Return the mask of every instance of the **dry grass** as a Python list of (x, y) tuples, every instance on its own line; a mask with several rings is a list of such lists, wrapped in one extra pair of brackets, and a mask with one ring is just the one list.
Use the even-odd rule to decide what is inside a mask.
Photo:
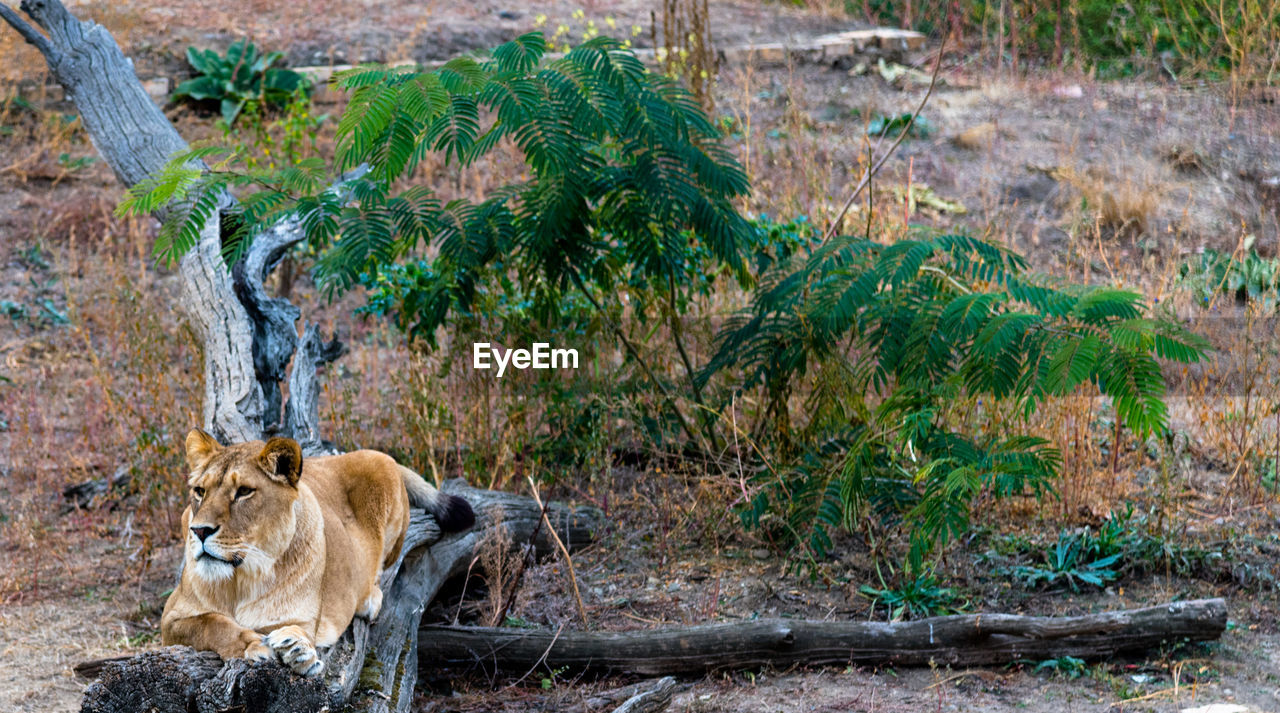
[[(177, 528), (174, 502), (182, 491), (177, 437), (198, 418), (200, 386), (199, 350), (185, 329), (175, 329), (171, 306), (174, 284), (144, 267), (151, 238), (144, 226), (116, 221), (110, 215), (110, 202), (82, 204), (85, 195), (77, 191), (63, 195), (75, 208), (53, 201), (38, 212), (51, 214), (28, 244), (48, 255), (46, 267), (28, 268), (27, 317), (5, 324), (6, 377), (12, 382), (0, 394), (0, 409), (6, 416), (10, 499), (0, 529), (11, 569), (0, 594), (3, 598), (38, 596), (43, 582), (54, 591), (82, 586), (84, 577), (62, 577), (73, 564), (57, 562), (88, 531), (130, 547), (126, 560), (135, 576), (146, 572), (155, 546), (169, 542)], [(130, 469), (133, 482), (128, 492), (113, 494), (106, 508), (59, 517), (59, 492), (68, 485), (111, 475), (121, 468)], [(106, 229), (87, 234), (95, 225)]]
[(1083, 169), (1069, 165), (1057, 168), (1054, 177), (1070, 186), (1083, 211), (1091, 215), (1098, 229), (1106, 231), (1115, 236), (1135, 238), (1145, 235), (1167, 189), (1163, 186), (1145, 180), (1130, 173), (1119, 176), (1111, 175), (1107, 170), (1091, 166)]
[[(514, 587), (518, 586), (518, 580), (524, 568), (520, 560), (525, 557), (524, 549), (511, 541), (508, 531), (505, 527), (494, 527), (487, 538), (481, 543), (477, 557), (478, 569), (485, 582), (486, 592), (481, 619), (485, 626), (501, 626), (509, 598), (515, 596)], [(494, 514), (494, 522), (502, 522), (501, 512)]]

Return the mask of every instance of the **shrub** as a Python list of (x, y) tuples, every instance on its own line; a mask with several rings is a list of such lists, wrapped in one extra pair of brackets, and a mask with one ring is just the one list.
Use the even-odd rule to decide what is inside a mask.
[(700, 376), (705, 383), (718, 373), (741, 371), (741, 389), (759, 389), (764, 403), (756, 435), (781, 457), (757, 478), (759, 488), (742, 517), (748, 526), (761, 526), (769, 515), (787, 541), (802, 541), (813, 556), (822, 557), (831, 547), (830, 530), (854, 527), (876, 513), (887, 525), (903, 524), (910, 535), (909, 570), (924, 573), (929, 552), (967, 530), (975, 498), (1049, 493), (1061, 456), (1050, 443), (1006, 427), (985, 435), (970, 435), (989, 414), (1028, 415), (1042, 400), (1088, 386), (1110, 397), (1122, 422), (1141, 434), (1165, 428), (1164, 381), (1156, 358), (1197, 361), (1205, 344), (1172, 321), (1148, 316), (1138, 294), (1112, 288), (1069, 285), (1028, 273), (1021, 257), (966, 235), (906, 238), (887, 246), (862, 237), (836, 237), (807, 257), (796, 256), (763, 276), (750, 308), (730, 321), (720, 335), (717, 352)]
[(243, 39), (232, 43), (224, 57), (211, 50), (199, 50), (190, 46), (187, 51), (187, 60), (198, 76), (178, 85), (170, 98), (174, 101), (186, 100), (201, 103), (216, 103), (227, 126), (233, 125), (241, 112), (252, 101), (268, 107), (285, 107), (297, 90), (309, 91), (310, 83), (304, 76), (294, 71), (272, 66), (284, 56), (281, 52), (273, 52), (260, 55), (253, 42)]

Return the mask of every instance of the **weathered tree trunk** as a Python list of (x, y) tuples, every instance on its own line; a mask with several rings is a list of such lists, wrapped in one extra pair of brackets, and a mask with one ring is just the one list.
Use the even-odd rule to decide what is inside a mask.
[(263, 436), (263, 396), (254, 366), (253, 349), (255, 325), (251, 322), (243, 304), (235, 297), (232, 284), (220, 254), (219, 220), (214, 219), (203, 227), (199, 242), (180, 261), (183, 310), (194, 326), (203, 344), (205, 389), (203, 405), (203, 418), (205, 429), (224, 443), (251, 441)]
[(707, 671), (800, 665), (986, 665), (1071, 656), (1084, 659), (1103, 658), (1119, 652), (1149, 649), (1160, 645), (1216, 639), (1226, 627), (1227, 609), (1222, 598), (1164, 604), (1152, 607), (1071, 617), (1036, 617), (1001, 614), (954, 615), (899, 623), (767, 620), (628, 632), (580, 632), (425, 625), (421, 633), (420, 662), (423, 666), (472, 666), (524, 673), (540, 661), (549, 669), (646, 674), (701, 674)]
[[(384, 608), (373, 625), (358, 618), (334, 647), (323, 653), (326, 664), (325, 676), (314, 679), (301, 678), (277, 662), (251, 663), (240, 658), (224, 664), (216, 655), (183, 647), (169, 647), (132, 657), (96, 662), (78, 669), (84, 676), (101, 676), (87, 691), (81, 709), (87, 713), (110, 713), (212, 711), (240, 710), (277, 713), (312, 712), (327, 706), (333, 711), (350, 704), (352, 711), (407, 711), (417, 677), (418, 628), (423, 610), (447, 579), (467, 571), (485, 539), (527, 544), (532, 537), (535, 550), (546, 555), (556, 550), (552, 536), (542, 528), (534, 538), (542, 511), (531, 498), (470, 488), (460, 481), (449, 481), (444, 489), (469, 499), (477, 513), (477, 524), (471, 531), (442, 537), (432, 517), (415, 510), (401, 560), (383, 574)], [(601, 522), (598, 511), (552, 506), (547, 513), (557, 532), (571, 550), (590, 543)], [(506, 529), (504, 537), (495, 537), (499, 528)]]
[[(262, 284), (288, 248), (304, 238), (299, 222), (287, 219), (256, 237), (251, 250), (231, 275), (221, 257), (221, 220), (216, 215), (203, 228), (198, 244), (181, 259), (182, 307), (203, 342), (205, 358), (204, 428), (225, 443), (252, 440), (274, 432), (296, 438), (308, 454), (324, 451), (316, 426), (315, 392), (289, 391), (300, 403), (281, 424), (281, 382), (298, 343), (297, 323), (302, 313), (285, 299), (268, 297)], [(123, 184), (131, 187), (159, 170), (175, 154), (189, 147), (138, 82), (132, 64), (109, 33), (100, 25), (75, 18), (58, 0), (22, 0), (21, 9), (49, 34), (44, 36), (6, 5), (0, 4), (0, 16), (43, 54), (53, 75), (73, 101), (92, 142)], [(342, 354), (341, 346), (332, 341), (314, 350), (296, 372), (309, 370)], [(315, 379), (300, 375), (298, 387), (316, 389)]]

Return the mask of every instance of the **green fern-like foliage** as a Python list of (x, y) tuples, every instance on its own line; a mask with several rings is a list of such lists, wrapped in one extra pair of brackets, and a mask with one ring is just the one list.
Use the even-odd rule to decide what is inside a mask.
[[(664, 394), (639, 420), (650, 434), (670, 433), (678, 421), (682, 438), (716, 447), (732, 427), (704, 396), (758, 388), (765, 396), (764, 418), (754, 430), (764, 478), (743, 518), (750, 524), (777, 523), (816, 556), (830, 550), (832, 530), (857, 528), (867, 516), (908, 526), (912, 573), (925, 575), (929, 553), (967, 530), (978, 499), (1047, 492), (1062, 460), (1052, 444), (1012, 430), (989, 432), (963, 424), (955, 404), (977, 402), (977, 410), (1027, 414), (1049, 397), (1091, 387), (1112, 399), (1120, 419), (1139, 434), (1161, 429), (1166, 421), (1159, 359), (1195, 361), (1205, 346), (1173, 323), (1150, 316), (1136, 293), (1062, 284), (1030, 274), (1019, 256), (965, 235), (927, 236), (886, 245), (852, 236), (821, 241), (801, 226), (763, 230), (743, 219), (732, 203), (750, 190), (745, 174), (696, 101), (672, 80), (650, 72), (617, 42), (600, 37), (548, 62), (542, 35), (529, 34), (494, 49), (489, 58), (458, 58), (432, 72), (372, 66), (350, 70), (336, 79), (351, 97), (339, 124), (333, 165), (312, 159), (276, 171), (248, 167), (236, 152), (202, 147), (173, 158), (163, 171), (129, 191), (122, 211), (167, 213), (156, 251), (170, 261), (190, 250), (213, 215), (221, 213), (223, 258), (233, 264), (261, 229), (285, 218), (299, 221), (318, 257), (317, 276), (333, 292), (361, 283), (370, 289), (372, 311), (396, 315), (402, 329), (429, 340), (443, 323), (501, 323), (504, 314), (550, 335), (596, 319), (616, 322), (625, 316), (617, 292), (629, 294), (631, 319), (665, 318), (686, 370), (687, 385), (640, 364), (649, 387)], [(428, 154), (461, 168), (501, 145), (518, 148), (528, 167), (527, 175), (476, 200), (444, 200), (414, 178)], [(752, 305), (722, 330), (712, 361), (698, 369), (681, 342), (680, 318), (696, 296), (708, 294), (724, 273), (754, 288)], [(676, 388), (695, 405), (698, 435), (678, 407)], [(621, 328), (614, 327), (630, 359), (641, 359)]]
[[(788, 471), (770, 473), (744, 518), (750, 525), (779, 512), (790, 536), (804, 540), (815, 555), (830, 549), (830, 529), (856, 526), (858, 518), (872, 511), (909, 525), (911, 563), (919, 573), (933, 548), (968, 531), (972, 506), (981, 493), (997, 497), (1047, 492), (1060, 466), (1060, 453), (1044, 440), (1012, 432), (978, 437), (953, 430), (944, 416), (959, 399), (1027, 414), (1046, 398), (1092, 387), (1113, 400), (1118, 415), (1134, 431), (1142, 435), (1165, 428), (1164, 383), (1158, 360), (1197, 361), (1206, 345), (1175, 323), (1148, 315), (1138, 294), (1117, 289), (1066, 285), (1029, 274), (1021, 257), (969, 236), (945, 235), (882, 244), (859, 237), (837, 237), (806, 257), (797, 257), (764, 276), (750, 309), (734, 318), (720, 335), (718, 351), (701, 375), (704, 382), (719, 373), (741, 371), (744, 388), (763, 387), (772, 424), (761, 435), (797, 455)], [(795, 395), (804, 395), (808, 423), (791, 424), (789, 401)]]
[[(328, 189), (312, 164), (274, 172), (247, 170), (232, 156), (206, 171), (198, 168), (208, 149), (175, 157), (163, 172), (131, 190), (121, 209), (144, 213), (171, 202), (175, 206), (157, 249), (163, 258), (178, 257), (194, 245), (201, 225), (229, 189), (246, 193), (234, 207), (236, 231), (223, 237), (226, 258), (234, 262), (258, 230), (289, 214), (301, 221), (313, 245), (322, 250), (316, 273), (329, 288), (340, 291), (360, 282), (383, 292), (381, 300), (407, 330), (429, 338), (453, 310), (467, 311), (482, 281), (513, 271), (549, 320), (568, 289), (608, 296), (619, 282), (666, 291), (685, 284), (688, 262), (703, 253), (744, 281), (749, 277), (743, 246), (752, 228), (730, 202), (750, 190), (746, 175), (694, 98), (671, 79), (651, 72), (616, 40), (596, 38), (551, 61), (544, 61), (545, 41), (537, 32), (495, 48), (488, 59), (457, 58), (433, 72), (370, 65), (345, 72), (335, 80), (352, 94), (338, 127), (334, 175), (365, 166), (365, 173)], [(528, 179), (497, 189), (480, 201), (441, 201), (430, 188), (412, 183), (415, 169), (430, 152), (462, 166), (473, 162), (506, 140), (522, 151), (529, 168)], [(433, 257), (414, 268), (412, 278), (379, 279), (382, 274), (429, 245)]]

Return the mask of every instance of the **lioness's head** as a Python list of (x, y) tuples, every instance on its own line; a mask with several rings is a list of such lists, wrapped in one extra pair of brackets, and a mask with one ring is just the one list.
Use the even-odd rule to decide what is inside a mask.
[(266, 573), (290, 545), (296, 526), (294, 504), (298, 496), (297, 483), (301, 475), (302, 457), (300, 446), (291, 439), (273, 438), (266, 442), (256, 441), (224, 447), (201, 429), (193, 429), (186, 438), (186, 456), (190, 472), (188, 484), (190, 490), (189, 521), (186, 543), (186, 563), (198, 577), (211, 581), (228, 580), (241, 571), (252, 578)]

